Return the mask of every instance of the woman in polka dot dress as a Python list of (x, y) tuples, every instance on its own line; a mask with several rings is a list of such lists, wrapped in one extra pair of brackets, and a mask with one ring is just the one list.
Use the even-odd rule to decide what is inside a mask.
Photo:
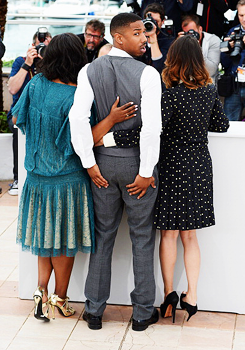
[(163, 130), (161, 138), (161, 148), (159, 166), (159, 193), (156, 205), (156, 210), (154, 223), (156, 228), (161, 230), (160, 257), (164, 286), (165, 299), (161, 307), (161, 315), (165, 317), (173, 315), (173, 323), (175, 318), (175, 311), (179, 298), (177, 294), (173, 289), (173, 280), (177, 251), (177, 238), (179, 234), (184, 248), (184, 261), (188, 284), (188, 291), (181, 294), (180, 301), (181, 308), (188, 310), (189, 318), (197, 312), (197, 285), (200, 262), (200, 253), (196, 233), (196, 229), (210, 226), (215, 224), (213, 204), (212, 163), (208, 148), (208, 131), (223, 132), (227, 131), (229, 124), (228, 118), (224, 114), (222, 105), (215, 88), (205, 67), (201, 49), (197, 40), (189, 34), (176, 40), (171, 46), (167, 56), (166, 67), (163, 71), (162, 77), (167, 89), (163, 94), (162, 103), (162, 110)]

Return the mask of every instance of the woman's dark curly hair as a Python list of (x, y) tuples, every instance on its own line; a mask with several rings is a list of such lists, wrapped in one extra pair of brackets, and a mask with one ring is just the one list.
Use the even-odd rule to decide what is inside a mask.
[(52, 39), (47, 47), (46, 47), (43, 59), (39, 62), (39, 70), (48, 80), (52, 81), (58, 79), (62, 82), (66, 84), (70, 83), (77, 84), (77, 78), (78, 74), (81, 69), (87, 62), (87, 57), (82, 43), (80, 39), (75, 35), (71, 33), (62, 33), (64, 34), (57, 35)]

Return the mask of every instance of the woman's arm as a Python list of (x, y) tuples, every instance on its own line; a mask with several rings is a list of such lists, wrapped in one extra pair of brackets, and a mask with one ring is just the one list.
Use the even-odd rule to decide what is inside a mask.
[(92, 127), (92, 131), (94, 142), (96, 146), (104, 144), (100, 141), (107, 132), (117, 123), (119, 123), (129, 119), (135, 116), (136, 116), (136, 112), (138, 108), (138, 106), (133, 104), (133, 102), (130, 102), (120, 107), (117, 107), (119, 102), (119, 95), (116, 100), (112, 106), (110, 113), (107, 117), (94, 126)]

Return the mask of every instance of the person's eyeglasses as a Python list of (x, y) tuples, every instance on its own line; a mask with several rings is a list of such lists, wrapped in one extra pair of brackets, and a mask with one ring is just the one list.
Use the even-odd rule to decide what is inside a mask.
[(85, 33), (85, 36), (89, 39), (95, 38), (93, 39), (98, 40), (104, 36), (102, 35), (98, 36), (100, 35), (96, 35)]

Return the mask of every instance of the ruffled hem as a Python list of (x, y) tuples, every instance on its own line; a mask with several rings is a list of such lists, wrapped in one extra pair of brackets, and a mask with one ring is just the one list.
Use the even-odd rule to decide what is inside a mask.
[(94, 252), (94, 220), (92, 194), (90, 187), (90, 179), (84, 170), (66, 175), (51, 177), (37, 175), (29, 172), (23, 188), (20, 203), (17, 233), (17, 243), (21, 244), (24, 251), (31, 251), (33, 254), (46, 257), (63, 255), (68, 256), (74, 256), (79, 251), (86, 253)]

